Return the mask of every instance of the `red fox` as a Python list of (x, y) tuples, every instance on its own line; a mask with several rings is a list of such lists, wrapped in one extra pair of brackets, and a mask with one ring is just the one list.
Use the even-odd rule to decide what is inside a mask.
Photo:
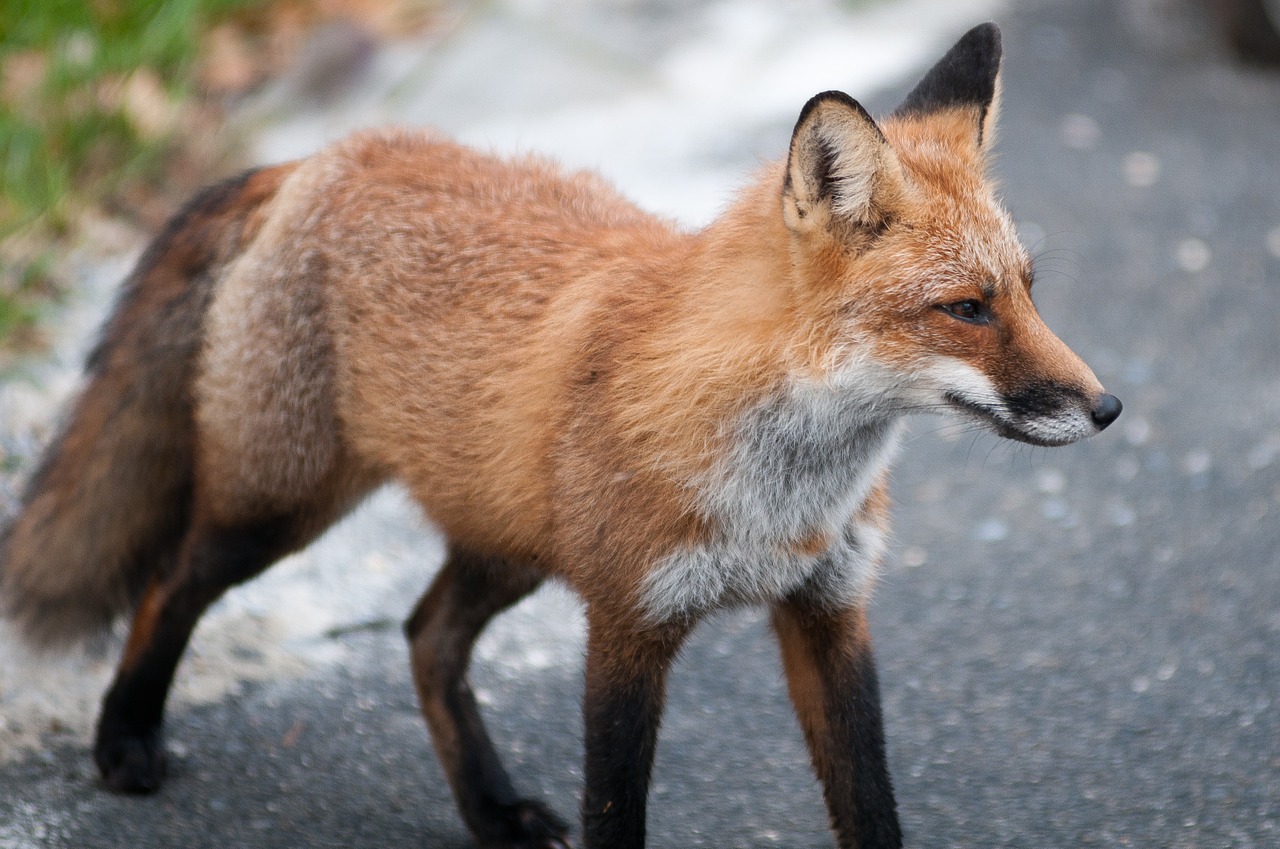
[(87, 363), (88, 383), (35, 473), (0, 550), (5, 609), (39, 643), (72, 638), (133, 610), (132, 628), (100, 716), (93, 755), (109, 788), (152, 792), (166, 769), (161, 729), (166, 695), (196, 621), (216, 597), (314, 539), (384, 481), (401, 481), (448, 540), (447, 562), (406, 623), (419, 702), (465, 824), (482, 847), (567, 847), (570, 829), (553, 811), (512, 788), (465, 677), (473, 644), (489, 619), (553, 577), (571, 586), (586, 603), (584, 845), (590, 849), (643, 847), (647, 788), (669, 665), (689, 632), (709, 613), (736, 605), (768, 605), (793, 699), (840, 847), (901, 846), (865, 609), (887, 536), (887, 471), (906, 413), (952, 410), (1016, 441), (1063, 446), (1108, 427), (1122, 405), (1041, 321), (1030, 299), (1031, 264), (985, 172), (997, 112), (1000, 33), (989, 23), (967, 33), (880, 124), (843, 92), (818, 93), (801, 110), (785, 161), (768, 167), (715, 222), (689, 233), (632, 206), (595, 176), (564, 173), (542, 159), (502, 160), (417, 131), (362, 132), (306, 160), (254, 171), (196, 196), (143, 255)]

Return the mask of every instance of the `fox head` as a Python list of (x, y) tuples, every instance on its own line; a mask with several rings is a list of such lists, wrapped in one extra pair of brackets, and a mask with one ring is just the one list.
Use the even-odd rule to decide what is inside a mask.
[(783, 218), (790, 235), (792, 262), (816, 313), (833, 319), (815, 334), (823, 374), (853, 391), (871, 391), (879, 403), (898, 411), (952, 409), (1003, 436), (1038, 445), (1064, 445), (1106, 428), (1121, 412), (1120, 400), (1106, 393), (1090, 369), (1046, 327), (1031, 300), (1032, 265), (986, 173), (999, 99), (1000, 33), (994, 24), (983, 24), (968, 32), (925, 76), (893, 114), (878, 125), (856, 101), (839, 91), (819, 94), (806, 103), (793, 133), (783, 181)]

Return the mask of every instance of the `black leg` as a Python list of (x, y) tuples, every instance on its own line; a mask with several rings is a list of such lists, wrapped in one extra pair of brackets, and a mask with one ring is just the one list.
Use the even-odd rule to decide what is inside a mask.
[(507, 849), (563, 849), (568, 846), (567, 824), (538, 802), (519, 798), (484, 726), (466, 675), (474, 642), (492, 617), (524, 597), (541, 583), (542, 576), (507, 564), (474, 557), (465, 552), (453, 551), (427, 594), (421, 600), (406, 627), (411, 646), (413, 672), (421, 708), (464, 821), (480, 846)]
[(584, 706), (585, 736), (585, 787), (583, 805), (584, 840), (586, 849), (642, 849), (645, 841), (647, 791), (664, 700), (668, 668), (689, 630), (685, 627), (630, 629), (603, 616), (590, 624)]
[(166, 769), (162, 733), (165, 703), (177, 666), (199, 617), (227, 588), (256, 575), (289, 550), (295, 538), (290, 521), (274, 520), (231, 529), (194, 526), (187, 534), (177, 566), (171, 574), (153, 578), (134, 617), (126, 649), (114, 681), (105, 697), (98, 725), (94, 756), (106, 784), (116, 791), (145, 793), (157, 790)]
[(887, 762), (877, 676), (866, 619), (862, 609), (827, 610), (800, 599), (779, 604), (774, 608), (773, 623), (780, 642), (789, 688), (824, 794), (831, 820), (841, 849), (896, 849), (903, 844)]

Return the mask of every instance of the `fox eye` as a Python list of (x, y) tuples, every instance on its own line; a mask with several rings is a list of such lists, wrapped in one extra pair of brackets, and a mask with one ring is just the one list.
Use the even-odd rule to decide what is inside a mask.
[(976, 299), (966, 299), (957, 302), (940, 305), (939, 308), (951, 315), (962, 320), (977, 323), (984, 323), (988, 317), (988, 313), (983, 303)]

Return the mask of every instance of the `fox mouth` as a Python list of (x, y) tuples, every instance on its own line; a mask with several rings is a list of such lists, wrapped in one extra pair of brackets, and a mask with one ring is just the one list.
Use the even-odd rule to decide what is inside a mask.
[(1033, 432), (1018, 423), (1007, 418), (1005, 413), (973, 401), (954, 393), (945, 393), (944, 398), (951, 406), (964, 415), (975, 419), (1001, 437), (1041, 447), (1060, 447), (1077, 441), (1084, 435), (1065, 433), (1059, 437)]

